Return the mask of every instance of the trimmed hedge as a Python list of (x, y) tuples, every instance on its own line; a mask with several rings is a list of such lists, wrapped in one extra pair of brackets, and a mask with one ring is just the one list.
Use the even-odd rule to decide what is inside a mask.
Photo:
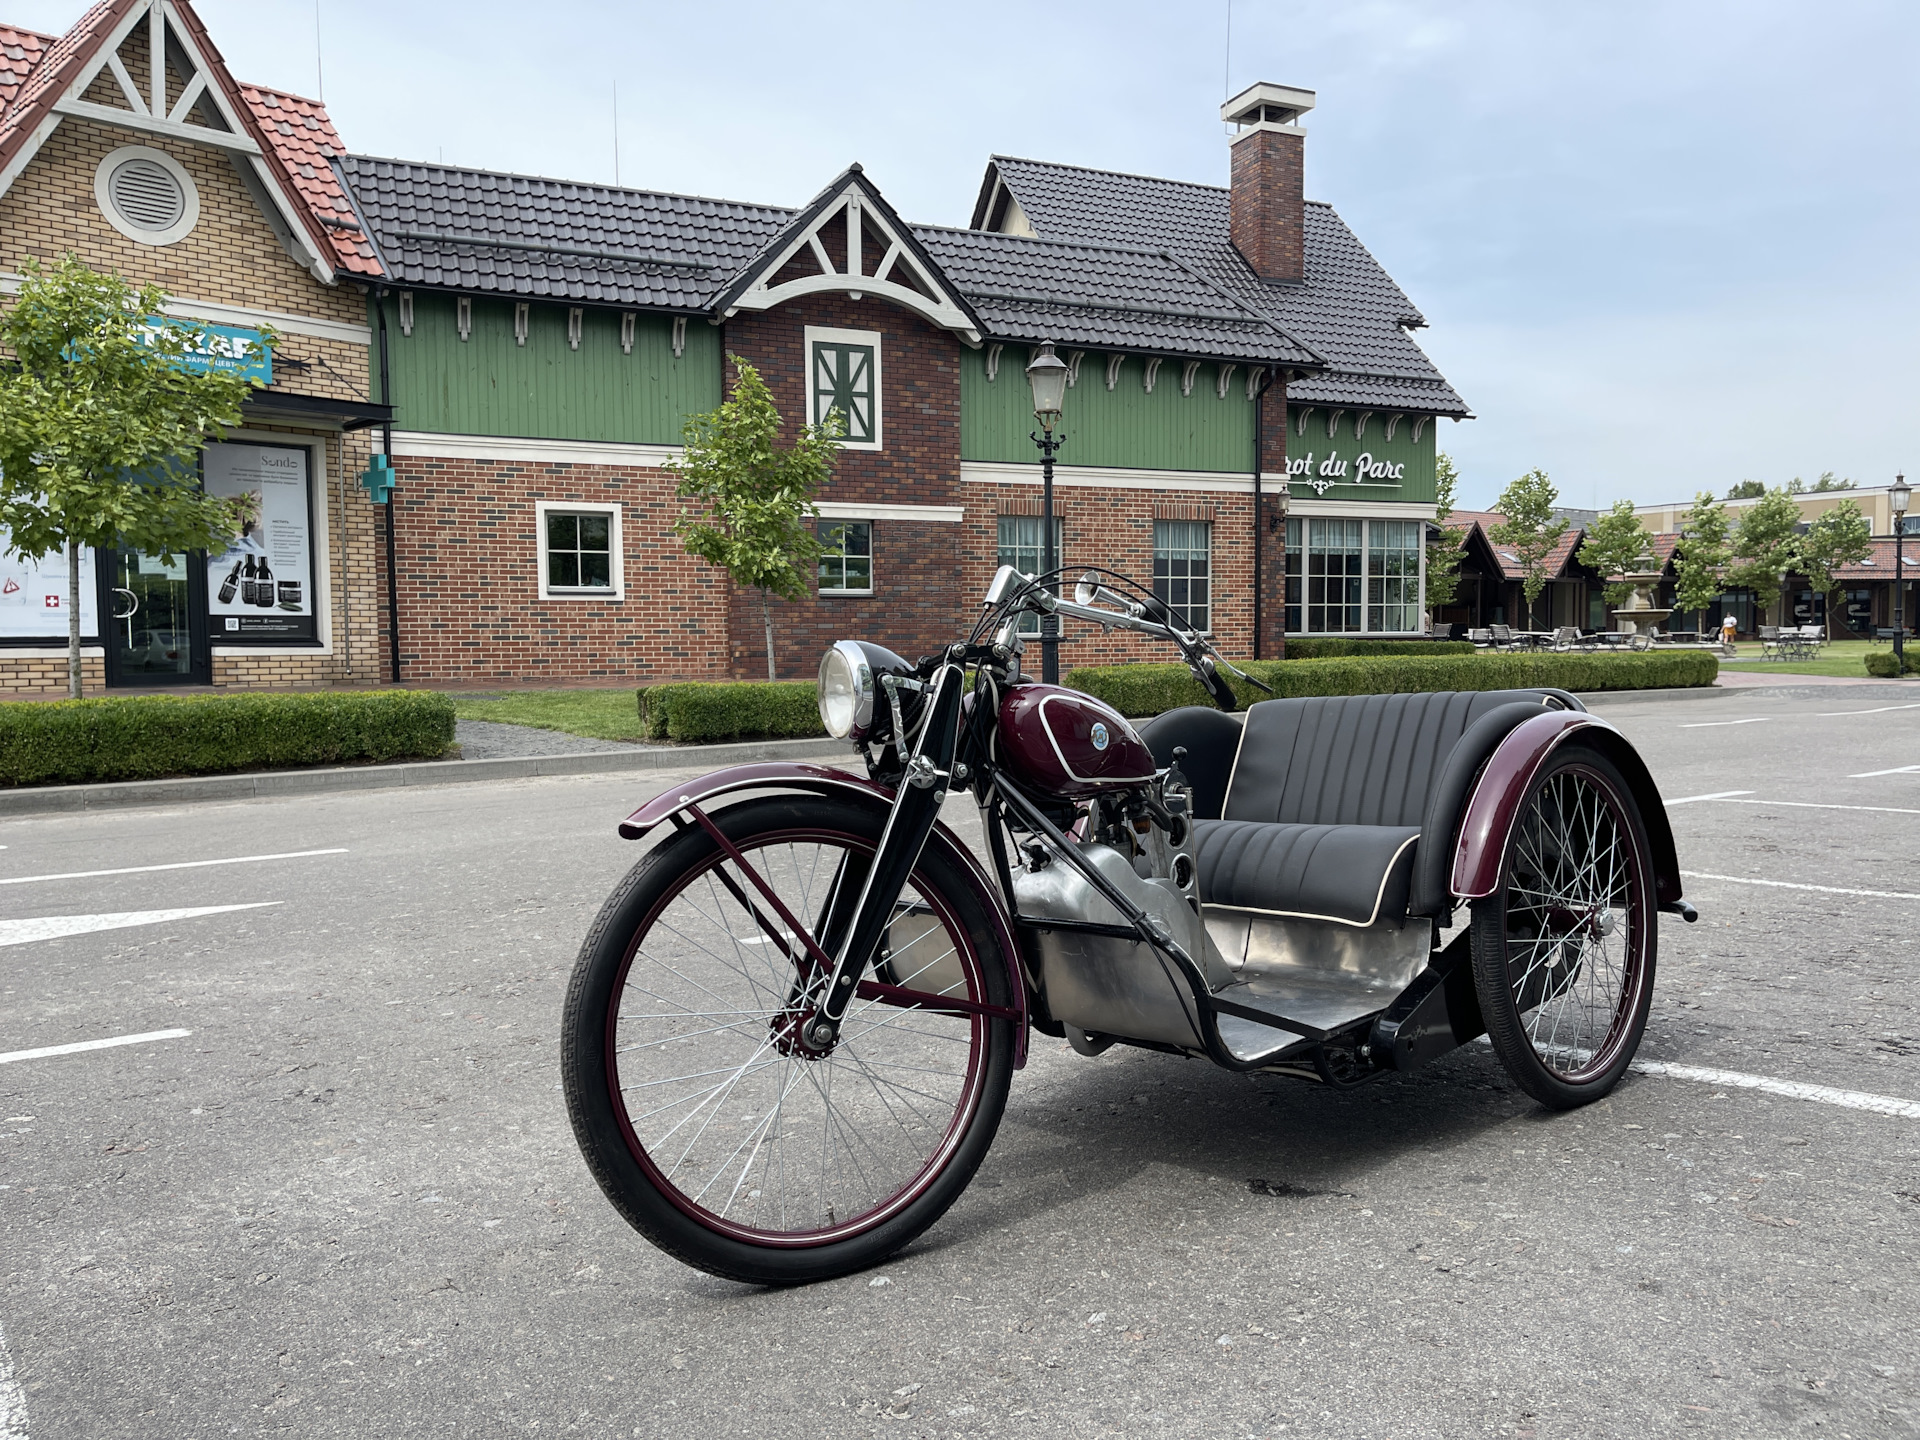
[(1393, 640), (1376, 640), (1336, 637), (1288, 637), (1285, 647), (1285, 659), (1293, 660), (1351, 657), (1408, 656), (1434, 657), (1475, 654), (1475, 648), (1470, 641)]
[(25, 785), (130, 780), (267, 768), (439, 757), (454, 743), (454, 705), (445, 695), (427, 690), (116, 697), (54, 702), (20, 701), (0, 704), (0, 785)]
[[(1278, 698), (1336, 695), (1469, 691), (1547, 687), (1576, 691), (1632, 690), (1712, 685), (1717, 678), (1718, 658), (1704, 651), (1656, 652), (1623, 655), (1583, 654), (1491, 654), (1432, 658), (1405, 656), (1254, 662), (1241, 666), (1271, 687)], [(1095, 695), (1128, 717), (1143, 718), (1185, 705), (1211, 704), (1204, 691), (1181, 664), (1132, 664), (1074, 669), (1065, 678), (1066, 685)], [(1260, 690), (1228, 677), (1242, 706), (1267, 698)]]
[(814, 681), (784, 682), (696, 682), (649, 686), (638, 691), (638, 705), (647, 740), (706, 742), (752, 737), (805, 737), (826, 735), (817, 710), (817, 687)]
[[(1881, 678), (1899, 678), (1903, 672), (1900, 662), (1890, 650), (1886, 652), (1869, 652), (1865, 657), (1865, 667), (1869, 675)], [(1906, 656), (1904, 666), (1904, 673), (1910, 674), (1920, 669), (1920, 663), (1911, 656)]]

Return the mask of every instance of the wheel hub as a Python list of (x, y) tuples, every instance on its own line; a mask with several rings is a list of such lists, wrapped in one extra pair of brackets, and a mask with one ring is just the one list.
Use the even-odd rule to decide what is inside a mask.
[(816, 1061), (831, 1053), (838, 1037), (823, 1048), (816, 1048), (809, 1036), (816, 1014), (815, 1008), (811, 1004), (790, 1005), (775, 1016), (769, 1028), (775, 1049), (784, 1056)]

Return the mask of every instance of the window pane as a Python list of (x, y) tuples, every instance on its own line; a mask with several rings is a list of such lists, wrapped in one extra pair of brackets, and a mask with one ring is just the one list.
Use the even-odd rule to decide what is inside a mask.
[(610, 545), (610, 517), (603, 515), (583, 515), (578, 517), (580, 539), (579, 549), (607, 551)]
[(1306, 521), (1305, 574), (1305, 633), (1353, 633), (1362, 629), (1361, 579), (1362, 573), (1362, 522), (1358, 520), (1312, 518)]
[(1210, 523), (1202, 521), (1155, 520), (1153, 589), (1156, 596), (1169, 605), (1182, 624), (1197, 630), (1210, 630)]
[(870, 557), (849, 557), (845, 563), (845, 573), (844, 588), (851, 590), (864, 590), (871, 589), (872, 570)]
[(551, 551), (548, 558), (549, 585), (553, 587), (577, 587), (579, 583), (578, 555), (572, 552)]
[(866, 522), (851, 522), (845, 526), (845, 548), (848, 555), (871, 555), (871, 528)]
[(855, 590), (866, 591), (872, 589), (872, 522), (854, 521), (819, 522), (816, 532), (823, 548), (819, 562), (818, 587), (821, 591)]
[(604, 551), (587, 551), (580, 554), (581, 584), (585, 586), (610, 588), (610, 554)]
[(561, 513), (549, 513), (547, 520), (548, 544), (550, 549), (569, 550), (578, 548), (577, 516)]

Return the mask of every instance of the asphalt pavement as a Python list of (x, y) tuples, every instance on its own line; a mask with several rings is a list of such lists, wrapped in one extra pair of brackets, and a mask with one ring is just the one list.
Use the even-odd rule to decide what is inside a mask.
[[(673, 773), (568, 777), (21, 817), (0, 824), (0, 1437), (599, 1435), (1570, 1437), (1920, 1436), (1920, 1117), (1857, 1108), (1863, 1096), (1920, 1101), (1919, 920), (1920, 694), (1890, 686), (1764, 690), (1595, 704), (1643, 749), (1668, 800), (1699, 925), (1662, 922), (1658, 995), (1642, 1058), (1693, 1070), (1631, 1076), (1607, 1102), (1550, 1115), (1513, 1087), (1484, 1046), (1349, 1093), (1121, 1048), (1091, 1060), (1039, 1038), (979, 1179), (943, 1221), (880, 1271), (791, 1292), (749, 1289), (686, 1270), (632, 1233), (598, 1193), (574, 1147), (559, 1093), (557, 1023), (573, 955), (600, 901), (641, 850), (613, 826)], [(163, 1031), (173, 1037), (17, 1060), (17, 1053)]]

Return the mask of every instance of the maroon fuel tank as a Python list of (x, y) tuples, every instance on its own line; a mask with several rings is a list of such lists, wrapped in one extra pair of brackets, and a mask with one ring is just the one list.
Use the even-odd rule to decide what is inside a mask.
[(1061, 687), (1028, 683), (1014, 686), (1003, 695), (999, 712), (998, 750), (1009, 771), (1031, 791), (1061, 797), (1079, 797), (1142, 785), (1154, 779), (1156, 768), (1151, 752), (1134, 729), (1113, 709), (1085, 694)]

